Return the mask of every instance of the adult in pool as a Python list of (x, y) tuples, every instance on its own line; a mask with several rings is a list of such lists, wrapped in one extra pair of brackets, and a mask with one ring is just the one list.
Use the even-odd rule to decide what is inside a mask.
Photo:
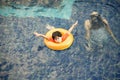
[[(75, 26), (76, 27), (78, 23), (78, 21), (77, 21), (69, 28), (68, 32), (70, 32), (68, 33), (66, 33), (62, 35), (63, 34), (59, 31), (56, 31), (52, 33), (52, 39), (47, 37), (46, 35), (40, 34), (36, 32), (34, 32), (34, 35), (38, 37), (42, 37), (50, 41), (52, 41), (56, 43), (58, 43), (62, 42), (70, 35), (68, 34), (71, 33)], [(47, 27), (49, 30), (54, 29), (56, 29), (52, 26), (50, 26), (48, 25)]]
[[(86, 36), (85, 37), (87, 41), (88, 41), (87, 46), (85, 46), (87, 50), (91, 50), (92, 49), (91, 46), (91, 40), (90, 42), (91, 34), (92, 29), (93, 31), (98, 30), (102, 28), (106, 28), (104, 29), (107, 30), (117, 44), (120, 45), (120, 43), (116, 38), (113, 33), (112, 30), (111, 30), (107, 20), (101, 17), (101, 15), (97, 12), (93, 11), (90, 15), (90, 19), (89, 19), (84, 22), (84, 26), (86, 31)], [(100, 35), (96, 33), (95, 35), (98, 36), (96, 35)], [(101, 33), (101, 32), (100, 31), (100, 33)], [(104, 35), (104, 34), (103, 33), (103, 35)]]

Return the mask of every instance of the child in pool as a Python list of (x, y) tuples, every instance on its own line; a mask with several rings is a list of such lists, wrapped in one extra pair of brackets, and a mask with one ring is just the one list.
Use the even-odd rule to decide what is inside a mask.
[[(62, 35), (61, 32), (57, 31), (56, 31), (52, 33), (52, 40), (45, 36), (45, 35), (37, 33), (38, 32), (34, 32), (34, 35), (38, 37), (42, 37), (47, 39), (48, 40), (58, 43), (59, 43), (65, 40), (69, 35), (70, 34), (66, 33)], [(78, 22), (77, 20), (69, 29), (69, 30), (67, 31), (71, 33), (75, 26), (76, 27), (78, 23)], [(55, 28), (48, 25), (47, 28), (50, 30)]]
[[(84, 25), (86, 32), (86, 36), (85, 37), (88, 42), (87, 46), (85, 46), (87, 50), (91, 50), (90, 35), (91, 37), (91, 30), (94, 30), (95, 31), (101, 28), (105, 28), (110, 34), (117, 44), (120, 45), (120, 42), (117, 40), (109, 26), (109, 25), (106, 19), (102, 18), (100, 14), (97, 12), (93, 11), (90, 15), (90, 19), (86, 20), (84, 24), (85, 26)], [(98, 35), (97, 33), (96, 35)]]

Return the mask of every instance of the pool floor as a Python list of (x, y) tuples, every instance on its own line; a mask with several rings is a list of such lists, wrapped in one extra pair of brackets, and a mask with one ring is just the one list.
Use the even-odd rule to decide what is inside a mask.
[[(85, 36), (84, 21), (90, 18), (90, 13), (94, 11), (96, 11), (100, 13), (102, 17), (106, 18), (108, 21), (111, 29), (118, 40), (120, 41), (120, 29), (119, 25), (120, 21), (120, 1), (118, 0), (85, 0), (87, 1), (81, 0), (75, 0), (71, 7), (72, 9), (71, 16), (68, 17), (70, 18), (62, 17), (63, 18), (53, 17), (40, 16), (34, 17), (26, 17), (6, 16), (0, 15), (0, 80), (120, 80), (120, 45), (117, 45), (110, 35), (108, 33), (108, 37), (107, 41), (102, 44), (102, 47), (98, 47), (97, 43), (93, 45), (93, 50), (88, 52), (85, 48), (86, 40), (85, 41)], [(52, 50), (45, 46), (44, 41), (43, 43), (43, 38), (38, 38), (33, 35), (33, 32), (36, 31), (40, 33), (44, 34), (49, 30), (45, 29), (47, 24), (57, 27), (55, 28), (59, 28), (69, 29), (70, 26), (77, 20), (78, 20), (78, 24), (76, 28), (72, 31), (72, 33), (74, 37), (74, 41), (71, 47), (65, 50), (60, 51), (56, 51)]]

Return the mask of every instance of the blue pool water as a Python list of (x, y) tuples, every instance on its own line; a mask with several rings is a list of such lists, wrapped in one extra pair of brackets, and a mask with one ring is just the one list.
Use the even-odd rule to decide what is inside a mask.
[[(46, 5), (47, 6), (42, 6), (35, 4), (37, 5), (32, 6), (28, 6), (12, 3), (12, 4), (8, 6), (4, 6), (3, 8), (0, 8), (0, 11), (1, 15), (5, 16), (9, 16), (24, 17), (37, 17), (41, 16), (52, 17), (50, 18), (54, 17), (53, 18), (55, 17), (60, 18), (64, 18), (69, 19), (70, 15), (71, 15), (72, 5), (74, 1), (75, 0), (62, 0), (64, 1), (60, 0), (58, 0), (62, 2), (59, 4), (57, 5), (59, 6), (54, 7)], [(52, 0), (50, 1), (54, 1), (56, 0)]]
[[(86, 44), (85, 35), (84, 22), (85, 20), (90, 18), (90, 13), (94, 11), (98, 11), (101, 15), (102, 16), (108, 20), (111, 29), (118, 40), (120, 41), (120, 26), (119, 28), (120, 20), (120, 1), (118, 0), (74, 0), (74, 2), (68, 5), (72, 7), (70, 7), (62, 11), (64, 15), (64, 12), (70, 11), (72, 12), (68, 12), (68, 15), (59, 16), (56, 16), (60, 14), (55, 13), (53, 17), (51, 14), (47, 16), (42, 15), (36, 16), (37, 14), (26, 16), (25, 14), (21, 16), (22, 12), (21, 13), (17, 15), (16, 12), (14, 15), (10, 13), (2, 14), (4, 13), (4, 10), (3, 10), (4, 6), (0, 7), (3, 11), (3, 12), (0, 12), (0, 80), (120, 80), (120, 45), (117, 45), (110, 35), (109, 34), (99, 33), (104, 36), (100, 37), (100, 40), (106, 40), (102, 42), (103, 47), (99, 47), (99, 43), (94, 43), (92, 51), (87, 51), (84, 46)], [(61, 51), (55, 51), (48, 48), (47, 48), (43, 42), (43, 38), (38, 38), (33, 35), (34, 30), (35, 31), (45, 34), (48, 30), (46, 29), (46, 25), (49, 24), (53, 26), (67, 29), (77, 20), (78, 20), (78, 24), (76, 28), (72, 31), (74, 38), (75, 39), (71, 47), (65, 50)], [(53, 7), (49, 7), (53, 9), (55, 8)], [(65, 0), (63, 1), (67, 1), (69, 0)], [(98, 38), (95, 40), (99, 40)], [(26, 6), (29, 7), (31, 6)], [(16, 10), (18, 9), (13, 9)]]

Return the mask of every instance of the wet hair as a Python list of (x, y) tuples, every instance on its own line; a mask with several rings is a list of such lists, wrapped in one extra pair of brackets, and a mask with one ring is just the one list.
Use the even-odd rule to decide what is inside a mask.
[(99, 15), (101, 14), (97, 14), (95, 15), (91, 15), (91, 23), (92, 29), (97, 29), (104, 26), (104, 24), (101, 16)]
[(63, 36), (62, 35), (59, 31), (56, 31), (52, 33), (52, 36), (53, 40), (58, 36), (59, 37)]

